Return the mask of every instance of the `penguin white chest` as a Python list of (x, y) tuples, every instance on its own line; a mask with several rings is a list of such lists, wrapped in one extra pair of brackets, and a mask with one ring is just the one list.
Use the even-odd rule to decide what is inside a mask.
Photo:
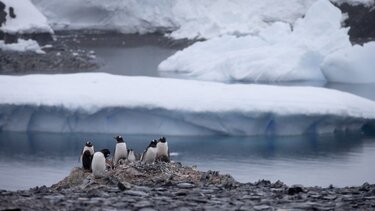
[(125, 143), (117, 143), (116, 145), (114, 157), (113, 163), (114, 161), (114, 165), (116, 165), (118, 161), (119, 160), (123, 158), (126, 159), (127, 157), (127, 148)]
[(127, 159), (132, 162), (136, 161), (136, 157), (135, 156), (134, 151), (130, 151), (128, 155), (128, 158)]
[(106, 167), (106, 163), (105, 159), (104, 154), (100, 152), (96, 152), (93, 157), (91, 165), (93, 175), (97, 178), (99, 177), (103, 177), (105, 174)]
[(154, 162), (156, 158), (157, 152), (156, 148), (152, 147), (148, 147), (142, 159), (142, 161), (146, 163), (150, 163)]
[(94, 146), (88, 147), (89, 146), (84, 146), (82, 153), (86, 151), (86, 150), (90, 150), (89, 151), (92, 156), (94, 153)]
[(88, 150), (92, 156), (94, 153), (94, 146), (88, 147), (89, 146), (84, 146), (83, 150), (82, 151), (80, 156), (80, 160), (79, 160), (82, 164), (82, 156), (85, 151)]
[(166, 143), (162, 143), (161, 142), (157, 143), (157, 156), (168, 156), (168, 145), (166, 141)]

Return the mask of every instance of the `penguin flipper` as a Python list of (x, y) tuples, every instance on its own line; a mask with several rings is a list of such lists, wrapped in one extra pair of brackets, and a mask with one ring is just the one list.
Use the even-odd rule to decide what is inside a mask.
[(141, 156), (140, 161), (144, 161), (143, 160), (145, 156), (146, 151), (147, 153), (147, 149), (145, 150), (144, 151)]

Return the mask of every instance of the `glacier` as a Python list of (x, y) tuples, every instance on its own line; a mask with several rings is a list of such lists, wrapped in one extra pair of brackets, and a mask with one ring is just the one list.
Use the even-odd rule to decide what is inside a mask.
[(311, 87), (294, 87), (267, 85), (245, 84), (226, 84), (214, 82), (197, 81), (162, 78), (118, 76), (102, 73), (76, 73), (78, 74), (51, 75), (0, 76), (0, 131), (86, 132), (141, 134), (194, 135), (291, 135), (310, 133), (330, 133), (350, 131), (359, 132), (363, 126), (373, 124), (375, 119), (375, 102), (347, 93), (323, 88)]
[(175, 39), (187, 38), (192, 39), (200, 38), (209, 39), (218, 36), (228, 34), (252, 34), (267, 26), (270, 22), (279, 21), (290, 23), (294, 23), (296, 19), (303, 16), (305, 12), (315, 0), (289, 0), (285, 1), (273, 0), (266, 0), (262, 1), (254, 0), (207, 0), (203, 1), (195, 0), (130, 0), (126, 1), (118, 0), (105, 1), (99, 0), (86, 0), (82, 1), (72, 0), (31, 0), (48, 19), (49, 22), (55, 30), (86, 29), (114, 30), (126, 33), (137, 33), (170, 32), (169, 36)]
[[(203, 1), (195, 0), (126, 0), (128, 1), (116, 0), (107, 1), (99, 0), (66, 0), (62, 1), (58, 0), (31, 0), (35, 5), (48, 19), (53, 28), (57, 30), (86, 29), (114, 30), (126, 33), (137, 33), (170, 32), (169, 36), (175, 39), (187, 38), (192, 39), (200, 38), (209, 39), (219, 36), (226, 35), (233, 35), (256, 34), (271, 23), (276, 22), (285, 22), (293, 25), (297, 18), (304, 16), (307, 10), (316, 0), (264, 0), (260, 1), (256, 0), (207, 0)], [(347, 3), (354, 5), (363, 4), (367, 6), (373, 5), (373, 0), (332, 0), (330, 1), (338, 4)]]
[[(263, 29), (256, 35), (237, 36), (227, 35), (196, 43), (176, 53), (159, 64), (158, 69), (165, 74), (177, 73), (187, 78), (228, 82), (244, 81), (249, 82), (264, 82), (268, 83), (298, 81), (321, 81), (361, 83), (375, 82), (375, 76), (361, 81), (358, 77), (352, 78), (353, 74), (366, 76), (373, 75), (370, 61), (375, 59), (375, 49), (364, 45), (364, 52), (370, 55), (364, 57), (354, 56), (345, 61), (342, 55), (339, 60), (332, 61), (335, 53), (343, 49), (352, 55), (356, 55), (358, 47), (349, 43), (348, 28), (342, 28), (341, 23), (343, 16), (340, 10), (327, 0), (318, 0), (307, 11), (305, 17), (296, 20), (294, 26), (281, 22), (276, 22)], [(367, 64), (367, 67), (350, 65), (340, 71), (333, 70), (341, 67), (340, 61), (356, 64)]]

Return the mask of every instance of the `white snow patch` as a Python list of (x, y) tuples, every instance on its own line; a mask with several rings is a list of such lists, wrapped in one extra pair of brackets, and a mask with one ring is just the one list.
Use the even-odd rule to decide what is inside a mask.
[(199, 135), (225, 134), (230, 135), (259, 135), (268, 134), (287, 135), (309, 133), (332, 133), (338, 130), (359, 130), (363, 124), (375, 120), (375, 102), (350, 94), (329, 89), (308, 87), (288, 87), (264, 85), (228, 84), (209, 82), (158, 78), (118, 76), (101, 73), (82, 73), (78, 74), (11, 76), (0, 76), (0, 131), (39, 131), (62, 132), (94, 132), (140, 134)]
[(311, 6), (307, 12), (305, 17), (297, 20), (292, 30), (289, 24), (281, 22), (277, 22), (260, 31), (258, 35), (250, 35), (241, 37), (231, 36), (224, 36), (202, 42), (198, 42), (187, 48), (173, 55), (159, 65), (159, 70), (167, 72), (178, 72), (195, 79), (222, 81), (241, 81), (264, 82), (295, 81), (307, 80), (320, 81), (326, 80), (320, 69), (320, 64), (325, 57), (339, 49), (346, 48), (351, 46), (347, 32), (348, 28), (341, 28), (340, 24), (342, 17), (340, 10), (326, 0), (319, 0)]
[[(28, 0), (1, 0), (6, 6), (6, 12), (8, 13), (6, 17), (6, 22), (0, 29), (4, 32), (12, 34), (19, 33), (19, 34), (34, 33), (53, 33), (53, 31), (49, 25), (45, 16), (41, 14), (35, 6)], [(11, 18), (8, 11), (9, 6), (14, 8), (14, 12), (16, 16), (15, 18)]]
[(31, 39), (26, 40), (22, 39), (18, 39), (18, 41), (17, 43), (5, 44), (3, 40), (2, 42), (0, 39), (0, 49), (4, 51), (14, 51), (21, 52), (32, 51), (40, 54), (44, 54), (46, 52), (44, 52), (36, 41)]
[(341, 49), (327, 56), (323, 62), (321, 66), (323, 73), (328, 80), (333, 82), (356, 83), (375, 83), (375, 42), (369, 42), (362, 46), (358, 45), (351, 47)]

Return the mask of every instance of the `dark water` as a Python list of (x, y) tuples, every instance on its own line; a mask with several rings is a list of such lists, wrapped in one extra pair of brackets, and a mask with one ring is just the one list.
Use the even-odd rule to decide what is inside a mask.
[[(199, 170), (217, 170), (223, 173), (229, 173), (242, 182), (252, 182), (262, 179), (268, 179), (272, 181), (281, 180), (288, 184), (302, 184), (308, 186), (320, 185), (325, 186), (332, 184), (336, 186), (359, 185), (365, 182), (375, 183), (375, 167), (373, 163), (375, 159), (375, 139), (358, 136), (326, 136), (316, 137), (312, 136), (280, 137), (216, 137), (212, 136), (190, 137), (167, 137), (172, 154), (172, 159), (181, 162), (186, 165), (196, 165)], [(50, 185), (58, 181), (68, 174), (72, 167), (79, 166), (78, 159), (82, 144), (87, 137), (92, 140), (96, 150), (103, 148), (113, 149), (115, 142), (111, 134), (65, 134), (43, 133), (11, 133), (1, 132), (0, 137), (0, 189), (24, 189), (39, 185)], [(149, 141), (159, 136), (125, 136), (127, 144), (137, 152), (142, 152)]]

